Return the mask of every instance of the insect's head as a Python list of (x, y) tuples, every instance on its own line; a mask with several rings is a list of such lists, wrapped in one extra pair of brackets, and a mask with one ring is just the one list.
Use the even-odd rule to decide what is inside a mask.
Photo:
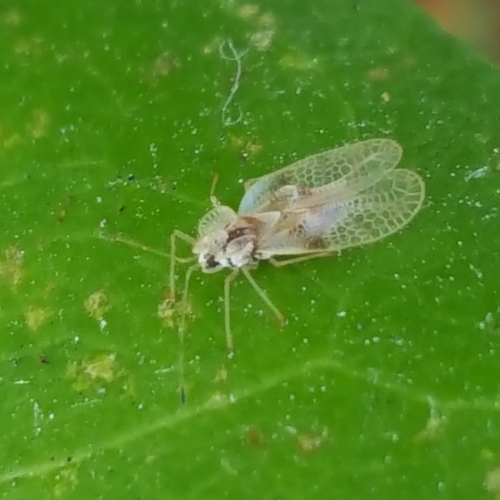
[(203, 272), (210, 273), (216, 272), (224, 268), (240, 268), (254, 262), (255, 237), (250, 234), (234, 234), (234, 231), (228, 231), (224, 229), (220, 229), (212, 232), (204, 236), (197, 241), (193, 248), (193, 253), (198, 255), (198, 262)]
[(221, 229), (209, 233), (197, 240), (197, 241), (193, 247), (193, 253), (198, 256), (198, 262), (203, 272), (211, 273), (219, 271), (223, 266), (220, 261), (219, 255), (221, 251), (225, 246), (227, 241), (227, 233), (225, 230)]

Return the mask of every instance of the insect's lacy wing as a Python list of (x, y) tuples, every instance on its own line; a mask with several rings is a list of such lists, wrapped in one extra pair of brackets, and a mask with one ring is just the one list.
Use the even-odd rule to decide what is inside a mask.
[(352, 194), (367, 188), (375, 183), (398, 164), (402, 154), (402, 149), (396, 142), (388, 139), (371, 139), (313, 155), (298, 161), (284, 168), (265, 176), (247, 181), (245, 185), (246, 192), (239, 206), (238, 213), (243, 214), (274, 209), (272, 205), (274, 193), (284, 186), (296, 186), (303, 189), (321, 190), (325, 189)]
[(370, 243), (382, 239), (404, 227), (419, 211), (423, 203), (425, 188), (423, 180), (414, 172), (403, 169), (396, 169), (388, 174), (376, 184), (365, 191), (355, 198), (342, 220), (332, 225), (322, 236), (323, 248), (333, 250), (338, 250)]
[(217, 206), (203, 216), (198, 225), (198, 236), (202, 237), (211, 232), (219, 229), (223, 229), (228, 223), (234, 222), (237, 218), (236, 213), (229, 207), (220, 205), (222, 206)]

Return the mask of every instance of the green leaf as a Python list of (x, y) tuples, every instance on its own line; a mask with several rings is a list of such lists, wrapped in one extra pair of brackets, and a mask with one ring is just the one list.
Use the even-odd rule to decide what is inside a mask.
[[(2, 238), (0, 252), (2, 435), (0, 443), (0, 491), (4, 498), (282, 499), (287, 498), (487, 499), (499, 496), (498, 346), (500, 341), (499, 252), (499, 72), (458, 42), (445, 35), (408, 1), (298, 1), (257, 3), (115, 2), (23, 2), (1, 9), (2, 67), (0, 107)], [(396, 139), (405, 149), (401, 166), (417, 171), (427, 182), (425, 208), (403, 232), (376, 244), (279, 270), (264, 264), (253, 275), (289, 321), (282, 329), (248, 283), (239, 279), (232, 288), (231, 317), (236, 354), (228, 359), (224, 333), (223, 274), (194, 274), (188, 296), (189, 313), (182, 351), (178, 339), (179, 307), (168, 302), (169, 235), (176, 229), (194, 235), (198, 220), (210, 207), (209, 192), (214, 173), (219, 174), (218, 198), (236, 208), (246, 181), (314, 153), (372, 136)], [(186, 403), (179, 401), (179, 357), (183, 355)], [(179, 244), (179, 255), (191, 256), (190, 246)]]

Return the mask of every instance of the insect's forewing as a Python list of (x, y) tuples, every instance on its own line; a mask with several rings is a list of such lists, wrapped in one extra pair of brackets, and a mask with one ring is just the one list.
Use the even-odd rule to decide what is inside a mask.
[(276, 199), (275, 195), (283, 186), (294, 186), (319, 192), (325, 189), (338, 191), (349, 197), (358, 192), (374, 184), (397, 165), (402, 155), (401, 147), (394, 141), (387, 139), (371, 139), (310, 156), (268, 175), (248, 181), (245, 186), (247, 190), (241, 202), (238, 210), (238, 214), (248, 214), (268, 210), (278, 209), (283, 200)]
[(206, 235), (213, 231), (224, 228), (229, 223), (234, 222), (237, 218), (236, 213), (229, 207), (220, 205), (215, 207), (202, 217), (198, 225), (198, 236), (201, 237)]
[(338, 203), (333, 199), (328, 203), (310, 210), (285, 213), (282, 226), (273, 234), (260, 243), (260, 248), (268, 255), (292, 255), (311, 252), (334, 251), (375, 242), (403, 228), (419, 211), (423, 202), (425, 189), (423, 181), (417, 173), (403, 169), (397, 169), (388, 173), (377, 183), (346, 202)]

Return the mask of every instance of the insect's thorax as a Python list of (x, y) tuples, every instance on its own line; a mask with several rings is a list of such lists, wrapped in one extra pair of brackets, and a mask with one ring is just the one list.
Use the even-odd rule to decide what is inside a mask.
[(208, 273), (218, 271), (224, 268), (240, 268), (256, 264), (258, 260), (257, 244), (258, 234), (258, 221), (251, 217), (238, 217), (235, 221), (228, 223), (224, 228), (215, 230), (205, 235), (199, 239), (193, 248), (193, 252), (198, 255), (198, 262), (202, 270)]

